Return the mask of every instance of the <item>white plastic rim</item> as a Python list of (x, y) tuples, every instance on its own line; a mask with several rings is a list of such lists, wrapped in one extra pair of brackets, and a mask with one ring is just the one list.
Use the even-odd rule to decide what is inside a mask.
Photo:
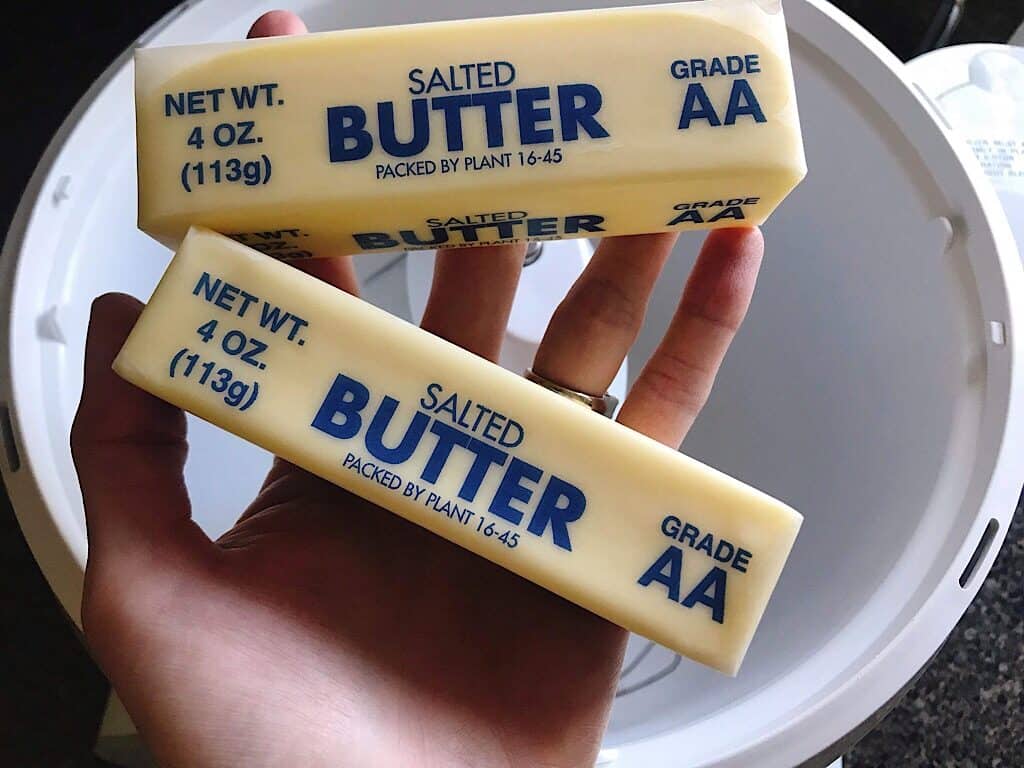
[(1024, 47), (990, 44), (967, 44), (941, 48), (922, 55), (907, 63), (907, 71), (952, 132), (962, 141), (968, 143), (979, 158), (984, 160), (982, 165), (1003, 206), (1018, 245), (1018, 250), (1024, 259)]
[[(1024, 282), (1007, 223), (971, 156), (954, 144), (895, 59), (870, 35), (822, 0), (788, 0), (786, 8), (811, 174), (766, 226), (768, 255), (750, 315), (684, 450), (793, 504), (806, 515), (806, 524), (739, 677), (730, 679), (632, 641), (623, 695), (616, 703), (601, 765), (789, 768), (805, 761), (820, 765), (909, 682), (937, 650), (977, 591), (1001, 544), (1024, 477), (1019, 326)], [(0, 376), (4, 479), (32, 550), (69, 614), (77, 617), (86, 547), (80, 502), (67, 448), (67, 435), (78, 395), (84, 331), (90, 299), (113, 288), (147, 297), (169, 254), (135, 229), (130, 61), (122, 56), (80, 103), (42, 158), (6, 240), (2, 260), (4, 300), (9, 307)], [(257, 485), (266, 455), (194, 420), (188, 476), (202, 524), (212, 534), (224, 529)], [(432, 0), (414, 6), (400, 0), (296, 3), (312, 30), (507, 13), (503, 0)], [(178, 8), (145, 37), (146, 45), (238, 38), (266, 5), (248, 0), (208, 0)], [(630, 373), (639, 371), (668, 321), (700, 238), (685, 236), (655, 290), (646, 326), (630, 357)], [(367, 295), (401, 314), (410, 312), (404, 273), (377, 281)], [(531, 0), (515, 5), (516, 13), (619, 3), (592, 0)], [(381, 262), (362, 261), (359, 270), (366, 276)]]

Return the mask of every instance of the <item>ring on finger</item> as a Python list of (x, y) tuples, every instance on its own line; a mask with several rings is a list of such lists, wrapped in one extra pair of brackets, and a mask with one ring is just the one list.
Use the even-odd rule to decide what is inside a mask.
[(618, 398), (606, 392), (602, 395), (592, 395), (565, 387), (536, 373), (532, 369), (528, 369), (523, 373), (526, 379), (539, 385), (574, 402), (585, 406), (598, 414), (611, 418), (618, 404)]

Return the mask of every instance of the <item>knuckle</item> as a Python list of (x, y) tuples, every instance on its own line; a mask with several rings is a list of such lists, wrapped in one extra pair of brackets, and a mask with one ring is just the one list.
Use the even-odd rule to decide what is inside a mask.
[(707, 402), (714, 378), (714, 371), (707, 369), (688, 360), (683, 356), (664, 353), (656, 356), (642, 373), (644, 385), (654, 397), (684, 412), (696, 415)]
[(688, 316), (713, 329), (731, 336), (738, 331), (743, 317), (734, 310), (738, 301), (727, 297), (717, 296), (712, 300), (708, 300), (701, 302), (687, 302), (683, 304), (683, 310)]
[(645, 306), (615, 281), (605, 278), (583, 279), (573, 287), (566, 299), (560, 306), (555, 315), (570, 315), (583, 319), (587, 324), (619, 330), (633, 331), (638, 330), (643, 321)]

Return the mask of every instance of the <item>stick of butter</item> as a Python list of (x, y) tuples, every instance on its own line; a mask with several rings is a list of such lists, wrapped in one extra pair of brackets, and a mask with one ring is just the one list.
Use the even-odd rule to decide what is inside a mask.
[(204, 225), (278, 258), (288, 258), (760, 224), (806, 173), (785, 25), (778, 0), (704, 0), (697, 2), (378, 28), (190, 46), (139, 49), (135, 55), (140, 228), (174, 248), (192, 224)]
[(190, 231), (113, 365), (118, 374), (134, 384), (458, 544), (622, 626), (727, 673), (736, 673), (800, 527), (802, 516), (779, 501), (318, 280), (207, 229)]

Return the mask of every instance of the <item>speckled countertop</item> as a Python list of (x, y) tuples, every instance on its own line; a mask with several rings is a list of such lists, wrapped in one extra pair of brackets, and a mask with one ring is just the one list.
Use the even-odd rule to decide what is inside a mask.
[(978, 595), (931, 665), (879, 727), (853, 749), (847, 760), (848, 768), (1021, 768), (1024, 764), (1024, 512), (1019, 505), (1004, 545)]

